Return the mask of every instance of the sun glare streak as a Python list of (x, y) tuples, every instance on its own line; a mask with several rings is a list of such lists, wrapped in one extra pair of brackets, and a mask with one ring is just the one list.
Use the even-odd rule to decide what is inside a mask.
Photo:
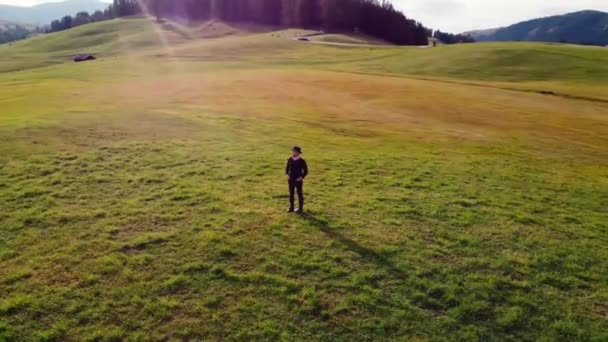
[[(162, 24), (155, 21), (154, 17), (145, 2), (141, 0), (137, 0), (140, 7), (145, 18), (152, 21), (151, 26), (153, 34), (152, 41), (154, 43), (155, 37), (158, 44), (154, 44), (159, 50), (155, 55), (162, 58), (160, 59), (166, 63), (158, 64), (156, 68), (150, 68), (149, 62), (141, 62), (141, 53), (129, 53), (125, 55), (133, 62), (128, 64), (128, 70), (124, 70), (128, 73), (132, 73), (137, 78), (151, 73), (160, 74), (164, 76), (170, 76), (178, 73), (179, 66), (174, 57), (175, 53), (170, 41), (163, 29)], [(118, 34), (118, 40), (125, 50), (131, 52), (138, 51), (128, 39)], [(138, 97), (142, 96), (140, 91), (133, 89), (126, 92), (131, 96)], [(144, 34), (143, 39), (147, 39), (145, 36), (146, 32), (141, 32)], [(165, 91), (170, 91), (170, 89), (165, 89)], [(168, 82), (166, 85), (172, 83)], [(144, 97), (150, 95), (143, 95)], [(169, 102), (167, 97), (167, 103)]]
[[(134, 37), (118, 35), (118, 43), (124, 51), (123, 58), (129, 61), (125, 63), (119, 63), (123, 69), (123, 73), (130, 76), (131, 81), (138, 86), (125, 88), (116, 96), (127, 99), (136, 99), (144, 104), (154, 102), (155, 106), (146, 109), (156, 114), (168, 114), (167, 109), (171, 102), (171, 96), (163, 96), (153, 92), (141, 91), (142, 87), (146, 89), (154, 86), (154, 82), (150, 83), (149, 76), (155, 75), (167, 78), (178, 75), (183, 68), (175, 57), (175, 52), (170, 39), (160, 23), (156, 22), (151, 12), (142, 0), (137, 0), (145, 19), (150, 21), (150, 25), (145, 24), (141, 30), (135, 33)], [(176, 83), (166, 79), (162, 87), (163, 95), (180, 90)], [(135, 45), (146, 46), (142, 51)]]
[[(159, 40), (163, 47), (171, 57), (175, 54), (169, 42), (165, 36), (162, 29), (158, 25), (154, 25), (154, 30), (158, 36)], [(153, 17), (153, 16), (145, 3), (141, 0), (137, 0), (137, 1), (145, 16), (149, 17)]]

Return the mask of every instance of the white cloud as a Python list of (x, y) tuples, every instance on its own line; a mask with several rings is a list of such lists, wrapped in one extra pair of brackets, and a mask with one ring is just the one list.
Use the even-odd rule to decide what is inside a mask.
[(505, 26), (529, 19), (589, 9), (608, 11), (608, 1), (604, 0), (516, 0), (505, 1), (501, 0), (393, 0), (395, 7), (401, 9), (409, 17), (420, 21), (425, 25), (432, 28), (453, 32), (461, 32), (470, 30), (492, 28)]

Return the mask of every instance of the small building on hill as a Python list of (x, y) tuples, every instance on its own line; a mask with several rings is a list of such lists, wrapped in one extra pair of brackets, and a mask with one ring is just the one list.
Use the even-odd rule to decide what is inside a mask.
[(80, 54), (73, 57), (73, 59), (74, 62), (80, 62), (96, 60), (96, 59), (93, 55), (87, 54)]

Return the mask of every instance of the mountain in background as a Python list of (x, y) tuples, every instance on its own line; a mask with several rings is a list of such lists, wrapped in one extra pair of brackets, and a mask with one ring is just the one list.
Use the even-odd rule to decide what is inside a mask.
[(0, 5), (0, 20), (15, 22), (34, 24), (49, 24), (52, 20), (59, 19), (66, 15), (73, 15), (81, 11), (93, 12), (97, 10), (103, 10), (108, 7), (108, 4), (97, 0), (68, 0), (63, 2), (46, 3), (30, 7), (26, 7), (5, 5)]
[(477, 41), (531, 41), (560, 42), (580, 44), (603, 45), (608, 45), (608, 13), (589, 10), (530, 20), (502, 28), (467, 32)]
[(35, 25), (16, 22), (5, 20), (0, 19), (0, 30), (6, 29), (14, 27), (19, 26), (32, 30), (35, 28)]
[(18, 23), (2, 20), (0, 20), (0, 44), (1, 44), (26, 38), (35, 32), (36, 28), (31, 25), (24, 24)]

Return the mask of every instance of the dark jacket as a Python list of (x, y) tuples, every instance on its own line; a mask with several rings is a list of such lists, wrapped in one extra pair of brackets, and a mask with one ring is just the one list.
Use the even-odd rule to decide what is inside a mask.
[(308, 174), (308, 168), (306, 162), (302, 157), (296, 160), (290, 157), (287, 162), (286, 171), (286, 175), (288, 175), (290, 181), (294, 181), (300, 178), (304, 179)]

